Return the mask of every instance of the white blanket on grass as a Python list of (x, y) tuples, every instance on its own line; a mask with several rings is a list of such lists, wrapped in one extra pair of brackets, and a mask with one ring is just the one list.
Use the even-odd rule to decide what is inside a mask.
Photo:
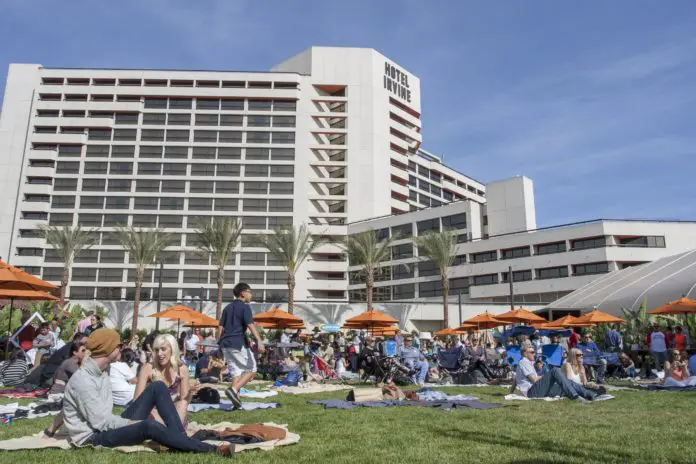
[[(552, 397), (534, 398), (530, 398), (517, 394), (509, 394), (505, 395), (504, 399), (508, 401), (525, 401), (532, 400), (555, 401), (569, 399), (565, 397)], [(605, 394), (596, 397), (593, 402), (613, 399), (615, 398), (613, 395)]]

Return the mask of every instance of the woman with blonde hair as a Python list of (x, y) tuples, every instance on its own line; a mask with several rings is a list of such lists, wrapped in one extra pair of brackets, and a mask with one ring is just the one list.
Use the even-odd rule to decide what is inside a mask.
[[(139, 373), (134, 396), (136, 400), (149, 383), (160, 381), (164, 383), (170, 394), (182, 423), (186, 426), (187, 418), (187, 408), (198, 389), (198, 383), (190, 384), (188, 368), (181, 360), (177, 341), (171, 334), (160, 334), (155, 339), (152, 345), (152, 363), (144, 364)], [(159, 422), (163, 422), (159, 415), (153, 412), (153, 418)]]
[(580, 349), (576, 348), (571, 348), (565, 362), (561, 368), (562, 372), (565, 374), (569, 381), (595, 393), (600, 394), (605, 394), (607, 390), (593, 382), (588, 382), (583, 361), (584, 355)]

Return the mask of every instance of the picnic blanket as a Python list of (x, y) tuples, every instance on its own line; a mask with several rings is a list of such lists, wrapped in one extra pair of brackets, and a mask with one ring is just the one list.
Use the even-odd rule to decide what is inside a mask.
[(677, 392), (690, 391), (696, 391), (696, 386), (686, 386), (682, 387), (676, 386), (667, 386), (659, 384), (653, 384), (649, 385), (640, 385), (641, 387), (651, 391), (673, 391)]
[(374, 408), (397, 407), (406, 406), (434, 408), (449, 411), (452, 409), (461, 408), (482, 409), (484, 410), (498, 408), (504, 405), (496, 403), (483, 403), (478, 401), (460, 400), (411, 401), (409, 400), (392, 400), (361, 402), (354, 402), (342, 400), (315, 400), (309, 402), (310, 404), (323, 405), (325, 409), (339, 409), (348, 410), (356, 408)]
[(56, 415), (60, 412), (62, 405), (61, 401), (56, 402), (48, 401), (50, 402), (36, 403), (32, 403), (28, 405), (20, 407), (19, 403), (11, 403), (3, 405), (0, 405), (0, 418), (5, 419), (11, 417), (13, 421), (24, 419), (31, 419), (45, 417), (51, 415)]
[(13, 398), (11, 399), (32, 398), (48, 398), (48, 390), (44, 389), (39, 389), (31, 391), (21, 388), (15, 388), (13, 389), (6, 389), (0, 390), (0, 397)]
[(282, 386), (280, 387), (274, 387), (277, 391), (289, 394), (310, 394), (331, 392), (352, 389), (352, 386), (340, 384), (302, 384), (295, 387)]
[[(45, 449), (51, 448), (69, 450), (74, 448), (68, 440), (68, 436), (62, 430), (52, 438), (44, 436), (43, 432), (15, 439), (0, 441), (0, 450), (9, 451)], [(278, 427), (286, 430), (286, 438), (279, 440), (273, 440), (257, 443), (235, 445), (236, 452), (240, 452), (257, 449), (267, 451), (271, 450), (278, 446), (284, 446), (298, 443), (300, 439), (299, 435), (288, 431), (287, 425), (283, 425), (272, 423), (264, 423), (264, 425)], [(190, 436), (200, 430), (211, 430), (222, 431), (229, 428), (235, 429), (239, 428), (244, 424), (236, 424), (225, 422), (209, 425), (193, 423), (188, 423), (187, 432)], [(163, 451), (161, 447), (153, 443), (148, 442), (142, 445), (117, 447), (112, 449), (125, 453)], [(217, 445), (223, 442), (212, 440), (205, 440), (206, 443)]]
[(262, 399), (271, 397), (279, 395), (277, 391), (260, 391), (243, 388), (241, 388), (239, 392), (241, 397), (252, 398)]
[[(569, 399), (565, 397), (558, 397), (530, 398), (517, 394), (509, 394), (505, 395), (504, 399), (508, 401), (525, 401), (532, 400), (555, 401)], [(592, 402), (603, 401), (612, 399), (616, 398), (613, 395), (605, 394), (596, 397)]]
[[(213, 404), (199, 403), (189, 404), (187, 408), (188, 412), (197, 412), (209, 409), (216, 409), (226, 411), (231, 411), (235, 409), (230, 401), (223, 400), (218, 404)], [(280, 407), (279, 403), (242, 402), (242, 407), (238, 408), (244, 411), (248, 411), (260, 409), (271, 409)]]

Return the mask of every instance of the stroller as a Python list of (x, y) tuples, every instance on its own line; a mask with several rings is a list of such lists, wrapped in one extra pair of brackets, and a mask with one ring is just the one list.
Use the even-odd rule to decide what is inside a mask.
[(411, 379), (413, 372), (394, 357), (382, 356), (376, 352), (361, 358), (361, 366), (364, 372), (362, 380), (366, 380), (373, 376), (376, 383), (395, 383), (398, 385), (408, 385), (413, 383)]
[(466, 356), (463, 348), (455, 348), (448, 350), (440, 350), (437, 355), (438, 365), (440, 371), (442, 384), (449, 384), (458, 383), (462, 375), (468, 373), (470, 365), (470, 359)]

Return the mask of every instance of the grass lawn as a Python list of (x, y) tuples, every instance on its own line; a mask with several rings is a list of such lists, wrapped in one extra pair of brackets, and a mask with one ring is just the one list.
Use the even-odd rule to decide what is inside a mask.
[[(409, 407), (381, 409), (333, 410), (325, 411), (323, 407), (306, 404), (309, 399), (345, 398), (345, 393), (314, 395), (280, 395), (269, 400), (281, 402), (282, 407), (274, 410), (243, 412), (210, 411), (193, 414), (192, 420), (203, 424), (225, 421), (244, 423), (271, 421), (290, 425), (290, 430), (301, 435), (301, 443), (269, 452), (253, 451), (239, 454), (233, 459), (240, 463), (286, 463), (293, 462), (320, 463), (449, 463), (472, 462), (540, 463), (635, 462), (657, 463), (696, 462), (696, 392), (644, 392), (622, 391), (615, 393), (616, 399), (597, 403), (580, 403), (567, 400), (552, 402), (534, 401), (509, 403), (513, 406), (488, 411), (464, 410), (443, 411)], [(223, 462), (223, 458), (206, 455), (160, 454), (122, 454), (114, 451), (85, 449), (69, 451), (37, 451), (0, 454), (0, 462), (23, 464), (32, 462), (51, 463), (154, 463), (181, 464)], [(42, 430), (53, 419), (44, 418), (32, 420), (20, 420), (8, 426), (0, 426), (0, 439), (19, 437)], [(478, 396), (482, 401), (503, 402), (504, 388), (445, 388), (447, 392)]]

